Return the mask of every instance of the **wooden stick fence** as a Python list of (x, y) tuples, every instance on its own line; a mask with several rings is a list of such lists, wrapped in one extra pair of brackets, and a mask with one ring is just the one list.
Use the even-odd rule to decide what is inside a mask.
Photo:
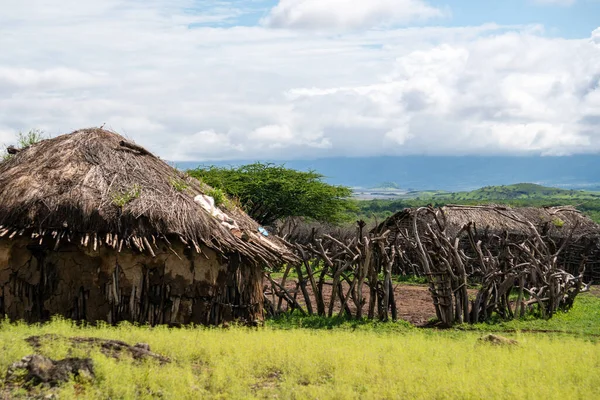
[[(448, 236), (441, 211), (429, 207), (418, 209), (414, 219), (412, 235), (402, 235), (398, 240), (401, 246), (418, 249), (420, 260), (430, 283), (431, 291), (438, 318), (443, 325), (450, 326), (456, 323), (475, 323), (485, 321), (495, 314), (504, 319), (520, 318), (528, 310), (535, 308), (543, 318), (550, 318), (556, 311), (571, 308), (576, 295), (587, 288), (583, 283), (585, 260), (581, 265), (579, 274), (575, 276), (565, 271), (558, 263), (559, 256), (570, 240), (570, 234), (556, 251), (551, 251), (551, 245), (530, 222), (521, 220), (511, 215), (505, 215), (525, 225), (530, 233), (527, 237), (514, 238), (507, 234), (496, 236), (485, 244), (480, 240), (476, 241), (475, 228), (472, 223), (465, 224), (455, 236)], [(423, 229), (418, 227), (418, 221), (431, 221)], [(463, 237), (469, 238), (466, 246), (460, 246)], [(469, 293), (469, 284), (480, 288)], [(419, 219), (421, 213), (428, 214), (429, 218)]]
[(410, 228), (398, 227), (391, 240), (390, 230), (380, 233), (363, 233), (365, 224), (359, 220), (354, 238), (342, 240), (326, 234), (306, 244), (295, 243), (297, 253), (302, 262), (296, 265), (287, 265), (281, 280), (277, 281), (267, 274), (266, 307), (268, 315), (276, 315), (288, 311), (297, 310), (303, 314), (332, 317), (336, 314), (359, 319), (365, 317), (384, 321), (398, 319), (392, 272), (407, 268), (426, 276), (437, 318), (442, 325), (449, 326), (458, 323), (475, 323), (485, 321), (496, 315), (504, 319), (519, 318), (529, 311), (537, 311), (541, 317), (550, 318), (556, 311), (570, 308), (577, 294), (589, 288), (583, 282), (585, 259), (576, 276), (568, 272), (559, 264), (560, 255), (570, 241), (570, 236), (559, 246), (542, 236), (532, 224), (513, 215), (505, 215), (524, 225), (530, 235), (514, 237), (507, 234), (495, 235), (485, 242), (477, 239), (477, 227), (468, 222), (456, 234), (448, 234), (443, 211), (424, 206), (416, 211)]
[[(267, 314), (275, 315), (286, 311), (297, 310), (303, 314), (323, 316), (345, 315), (354, 318), (363, 318), (366, 306), (367, 318), (377, 318), (384, 321), (397, 319), (397, 312), (391, 273), (396, 251), (395, 247), (390, 247), (387, 242), (387, 233), (378, 237), (360, 236), (365, 223), (359, 223), (356, 238), (343, 242), (329, 235), (314, 239), (312, 243), (304, 245), (296, 244), (296, 250), (302, 262), (296, 265), (287, 265), (281, 281), (277, 281), (267, 274), (269, 284), (266, 291)], [(296, 279), (290, 280), (291, 271), (295, 271)], [(368, 305), (365, 297), (368, 292)]]

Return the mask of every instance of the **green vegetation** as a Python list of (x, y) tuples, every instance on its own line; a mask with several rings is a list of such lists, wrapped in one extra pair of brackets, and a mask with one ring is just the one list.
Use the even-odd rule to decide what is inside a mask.
[(594, 192), (561, 189), (526, 183), (501, 186), (491, 186), (468, 192), (462, 192), (447, 194), (440, 194), (431, 196), (436, 199), (441, 198), (454, 198), (462, 200), (488, 200), (501, 199), (508, 200), (553, 198), (554, 199), (600, 199), (600, 192)]
[(175, 190), (179, 192), (183, 192), (190, 187), (189, 186), (185, 181), (184, 181), (180, 179), (172, 178), (170, 184), (171, 182), (171, 185)]
[(136, 184), (128, 190), (122, 192), (114, 193), (112, 199), (113, 204), (119, 207), (123, 207), (127, 204), (135, 199), (139, 198), (141, 191), (141, 187)]
[[(463, 331), (498, 332), (505, 333), (530, 331), (577, 335), (598, 341), (600, 341), (600, 294), (600, 287), (594, 287), (594, 293), (584, 293), (578, 296), (572, 308), (567, 312), (558, 312), (550, 320), (544, 320), (532, 314), (520, 319), (505, 321), (497, 319), (487, 323), (457, 325), (452, 332)], [(267, 321), (267, 326), (272, 328), (287, 329), (299, 328), (320, 329), (363, 330), (378, 332), (403, 332), (414, 329), (432, 333), (431, 330), (418, 329), (404, 321), (400, 321), (392, 323), (384, 323), (366, 319), (358, 321), (340, 317), (329, 318), (314, 316), (305, 316), (296, 312), (290, 315), (286, 315)]]
[(539, 319), (532, 315), (519, 320), (514, 320), (506, 322), (498, 321), (494, 323), (489, 323), (473, 325), (465, 325), (458, 327), (458, 329), (491, 331), (545, 331), (558, 332), (588, 336), (593, 336), (600, 340), (600, 288), (595, 288), (595, 294), (590, 293), (586, 293), (579, 295), (572, 309), (567, 312), (560, 312), (555, 315), (549, 320)]
[[(431, 204), (437, 207), (449, 204), (477, 205), (493, 203), (514, 206), (530, 206), (537, 207), (567, 205), (573, 205), (586, 214), (595, 221), (600, 223), (600, 192), (569, 190), (545, 187), (533, 184), (517, 184), (513, 185), (485, 187), (474, 191), (451, 193), (433, 191), (408, 193), (405, 198), (396, 200), (381, 200), (355, 201), (360, 211), (355, 217), (359, 218), (383, 220), (399, 210), (410, 207), (417, 207)], [(555, 224), (565, 223), (558, 220)]]
[(131, 399), (170, 398), (185, 399), (208, 398), (264, 398), (271, 397), (295, 399), (421, 398), (537, 398), (552, 399), (575, 398), (598, 398), (600, 383), (600, 342), (582, 337), (554, 334), (510, 333), (505, 335), (520, 342), (515, 346), (498, 346), (479, 342), (482, 332), (438, 331), (413, 328), (403, 323), (389, 324), (344, 322), (327, 326), (304, 325), (304, 329), (295, 329), (299, 325), (275, 326), (255, 329), (234, 326), (229, 328), (185, 328), (179, 329), (139, 327), (124, 323), (115, 328), (104, 324), (94, 327), (82, 327), (68, 321), (58, 319), (46, 325), (0, 323), (0, 370), (5, 371), (10, 364), (34, 352), (24, 339), (32, 335), (55, 334), (62, 337), (89, 336), (122, 340), (132, 344), (140, 342), (148, 343), (153, 351), (172, 358), (172, 363), (161, 365), (154, 361), (137, 362), (129, 359), (116, 360), (88, 348), (71, 346), (65, 339), (45, 340), (39, 352), (54, 359), (89, 356), (93, 359), (97, 378), (94, 382), (73, 381), (54, 389), (35, 388), (28, 392), (23, 388), (0, 385), (0, 392), (7, 398), (28, 398), (54, 390), (60, 398), (104, 399), (108, 398)]
[[(403, 398), (427, 399), (466, 398), (538, 398), (551, 399), (600, 397), (600, 298), (597, 293), (580, 295), (569, 312), (559, 313), (550, 320), (535, 319), (532, 315), (516, 321), (465, 325), (444, 331), (416, 328), (404, 321), (385, 323), (375, 321), (301, 316), (296, 313), (267, 321), (264, 327), (251, 328), (234, 325), (226, 328), (185, 327), (177, 328), (140, 326), (129, 324), (88, 326), (61, 319), (42, 325), (0, 321), (0, 398), (44, 398), (50, 390), (61, 398), (117, 399), (276, 398), (304, 399)], [(218, 205), (228, 202), (227, 195), (236, 198), (252, 216), (264, 225), (289, 216), (301, 216), (320, 221), (335, 222), (363, 217), (375, 217), (380, 220), (403, 208), (424, 205), (499, 203), (517, 206), (544, 206), (572, 204), (598, 220), (600, 216), (600, 193), (556, 189), (527, 184), (483, 188), (476, 191), (459, 193), (421, 192), (400, 200), (349, 201), (350, 189), (326, 184), (318, 173), (296, 171), (273, 165), (259, 163), (236, 168), (211, 167), (188, 172), (214, 188), (206, 191)], [(28, 388), (7, 384), (1, 377), (12, 363), (36, 351), (53, 359), (72, 357), (92, 357), (96, 375), (95, 381), (75, 380), (53, 389), (40, 387)], [(77, 336), (122, 340), (128, 343), (148, 343), (153, 351), (168, 357), (173, 361), (162, 365), (153, 360), (137, 361), (127, 358), (116, 360), (91, 347), (73, 346), (66, 338)], [(518, 341), (518, 345), (495, 346), (477, 340), (487, 332), (499, 332)], [(141, 195), (141, 188), (137, 185), (113, 195), (112, 202), (121, 208)], [(25, 340), (31, 335), (59, 335), (43, 341), (41, 347), (35, 351)], [(422, 284), (425, 280), (415, 277), (396, 277), (393, 283)], [(188, 187), (184, 181), (172, 180), (174, 190), (183, 191)], [(37, 138), (23, 136), (23, 143)], [(558, 219), (553, 222), (558, 226), (565, 223)]]
[[(42, 325), (0, 322), (0, 371), (6, 371), (9, 365), (34, 351), (25, 340), (28, 336), (53, 334), (59, 336), (44, 340), (38, 352), (54, 359), (69, 357), (92, 357), (95, 367), (96, 381), (75, 380), (54, 389), (8, 386), (0, 378), (0, 393), (5, 398), (45, 397), (51, 389), (61, 398), (122, 399), (179, 398), (321, 398), (457, 398), (595, 398), (599, 395), (600, 376), (597, 372), (600, 364), (600, 298), (595, 294), (581, 294), (570, 312), (558, 314), (550, 321), (524, 319), (505, 323), (465, 326), (443, 331), (415, 328), (405, 322), (350, 321), (343, 318), (302, 317), (296, 314), (268, 321), (264, 328), (247, 328), (239, 326), (224, 328), (191, 327), (176, 329), (121, 324), (115, 327), (102, 323), (95, 327), (83, 326), (61, 319)], [(155, 361), (137, 361), (127, 358), (115, 360), (90, 347), (73, 347), (65, 338), (74, 336), (124, 340), (128, 343), (148, 343), (153, 351), (171, 358), (172, 362), (162, 365)], [(483, 343), (477, 339), (490, 330), (519, 341), (516, 346), (499, 346)]]
[(375, 189), (384, 189), (391, 190), (389, 189), (397, 190), (401, 189), (401, 186), (395, 182), (384, 182), (375, 186)]
[[(47, 135), (42, 131), (38, 129), (33, 129), (25, 133), (19, 132), (17, 138), (17, 146), (19, 149), (23, 149), (39, 142), (47, 138)], [(6, 160), (12, 157), (12, 154), (6, 154), (2, 156), (2, 160)]]
[(47, 135), (42, 131), (38, 129), (33, 129), (25, 133), (19, 132), (17, 141), (19, 148), (23, 149), (39, 142), (47, 138)]
[(218, 206), (217, 207), (226, 202), (226, 196), (224, 192), (219, 188), (211, 188), (207, 193), (207, 195), (213, 198), (216, 206)]
[(360, 331), (376, 333), (407, 333), (405, 332), (419, 329), (406, 321), (402, 320), (394, 322), (382, 322), (365, 318), (360, 320), (353, 320), (343, 316), (325, 317), (314, 315), (302, 315), (300, 312), (296, 311), (265, 321), (266, 328), (287, 330), (302, 329), (319, 330), (323, 329), (330, 330), (332, 329), (344, 331)]
[(214, 166), (188, 171), (191, 176), (197, 178), (216, 189), (221, 190), (230, 197), (238, 199), (247, 213), (262, 225), (272, 225), (275, 221), (289, 217), (303, 217), (324, 222), (341, 222), (348, 216), (347, 211), (354, 208), (353, 203), (348, 199), (352, 193), (348, 187), (329, 185), (323, 181), (323, 176), (313, 171), (303, 172), (268, 163), (257, 163), (234, 168), (227, 168)]

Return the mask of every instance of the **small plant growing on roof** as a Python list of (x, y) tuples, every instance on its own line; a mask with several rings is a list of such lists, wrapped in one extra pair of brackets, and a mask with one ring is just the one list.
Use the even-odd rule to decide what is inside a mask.
[(189, 185), (184, 181), (180, 179), (175, 178), (171, 178), (170, 183), (173, 188), (178, 192), (182, 192), (189, 188)]
[[(37, 129), (33, 129), (25, 133), (19, 132), (17, 138), (18, 150), (24, 149), (30, 146), (48, 138), (46, 134), (41, 130)], [(3, 161), (10, 159), (14, 154), (6, 154), (1, 157)]]
[(41, 130), (37, 129), (33, 129), (25, 134), (21, 132), (18, 133), (18, 143), (21, 149), (28, 147), (41, 141), (47, 138), (47, 135)]
[(217, 207), (225, 203), (227, 199), (224, 193), (221, 189), (217, 188), (211, 188), (206, 194), (214, 199), (214, 203)]
[(112, 201), (115, 206), (123, 208), (127, 204), (135, 199), (139, 198), (141, 192), (141, 188), (139, 184), (134, 184), (132, 188), (127, 191), (113, 194)]

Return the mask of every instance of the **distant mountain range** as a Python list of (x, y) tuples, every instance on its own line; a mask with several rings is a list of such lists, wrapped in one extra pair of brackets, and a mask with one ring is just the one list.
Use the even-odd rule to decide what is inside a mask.
[[(600, 190), (600, 155), (578, 155), (561, 157), (517, 156), (456, 156), (425, 156), (346, 158), (328, 158), (309, 160), (271, 161), (277, 164), (284, 164), (288, 167), (301, 170), (314, 170), (324, 175), (328, 182), (359, 188), (385, 187), (406, 191), (440, 190), (449, 191), (468, 191), (487, 186), (506, 185), (522, 182), (530, 182), (546, 186), (570, 189)], [(179, 169), (189, 169), (204, 165), (239, 165), (251, 163), (257, 160), (241, 160), (222, 162), (174, 162)]]

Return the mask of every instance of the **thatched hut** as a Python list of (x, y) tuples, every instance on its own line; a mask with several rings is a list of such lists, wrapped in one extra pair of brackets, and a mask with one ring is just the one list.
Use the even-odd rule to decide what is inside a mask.
[(217, 207), (212, 203), (211, 188), (185, 175), (142, 148), (115, 133), (100, 129), (84, 129), (35, 144), (20, 151), (6, 161), (0, 162), (0, 314), (28, 321), (43, 321), (55, 314), (79, 320), (115, 322), (125, 320), (143, 323), (214, 324), (233, 319), (256, 320), (262, 318), (263, 306), (262, 267), (292, 261), (294, 257), (282, 240), (260, 233), (258, 224), (227, 199)]
[[(474, 241), (481, 241), (492, 249), (495, 241), (502, 237), (509, 237), (515, 241), (523, 240), (532, 234), (529, 223), (546, 239), (552, 249), (556, 250), (568, 239), (568, 243), (560, 255), (560, 264), (573, 273), (577, 272), (583, 261), (586, 267), (586, 278), (600, 281), (600, 226), (571, 206), (561, 207), (545, 207), (541, 208), (529, 207), (514, 208), (497, 205), (473, 206), (449, 205), (436, 210), (437, 220), (432, 213), (419, 213), (415, 207), (402, 210), (385, 220), (374, 229), (374, 233), (381, 233), (387, 230), (391, 230), (390, 239), (400, 241), (405, 237), (414, 237), (414, 219), (417, 218), (416, 225), (420, 234), (426, 234), (427, 225), (441, 224), (449, 237), (460, 237), (463, 249), (467, 252), (469, 238), (461, 232), (465, 225), (471, 224), (475, 233)], [(410, 249), (403, 249), (405, 256), (405, 263), (416, 263), (418, 258), (410, 256)], [(399, 265), (398, 267), (405, 272), (410, 272), (413, 265)]]

